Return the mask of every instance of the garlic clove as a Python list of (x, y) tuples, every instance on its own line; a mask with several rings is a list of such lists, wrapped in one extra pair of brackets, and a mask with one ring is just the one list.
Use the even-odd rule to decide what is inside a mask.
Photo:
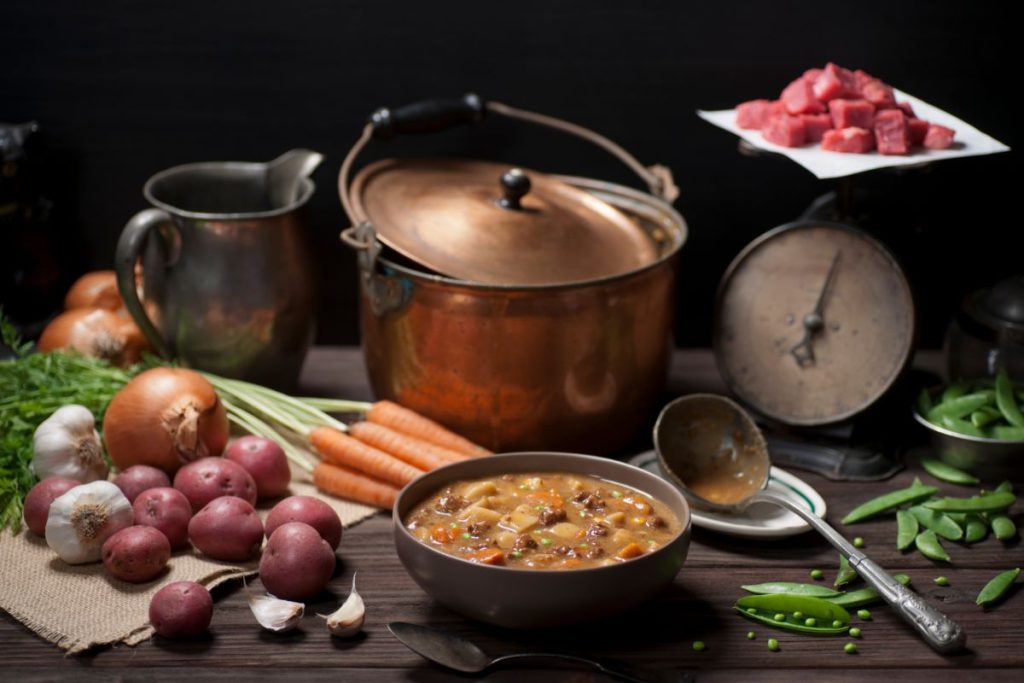
[(95, 418), (85, 406), (70, 404), (60, 408), (38, 426), (33, 436), (33, 456), (31, 468), (38, 478), (43, 479), (53, 476), (60, 476), (86, 482), (107, 479), (108, 470), (98, 432), (95, 427)]
[(329, 615), (317, 614), (326, 619), (326, 624), (332, 635), (339, 637), (350, 637), (358, 633), (361, 629), (365, 619), (365, 608), (363, 600), (357, 591), (355, 581), (356, 577), (354, 573), (352, 583), (352, 588), (350, 594), (341, 606), (336, 611)]
[(45, 530), (46, 541), (62, 560), (70, 564), (79, 564), (100, 561), (102, 544), (110, 536), (134, 523), (134, 514), (131, 504), (117, 486), (107, 481), (94, 481), (71, 489), (53, 501), (50, 507)]
[(304, 607), (302, 603), (279, 599), (269, 593), (261, 596), (253, 593), (246, 587), (250, 609), (258, 622), (263, 628), (275, 632), (284, 632), (293, 629), (304, 615)]

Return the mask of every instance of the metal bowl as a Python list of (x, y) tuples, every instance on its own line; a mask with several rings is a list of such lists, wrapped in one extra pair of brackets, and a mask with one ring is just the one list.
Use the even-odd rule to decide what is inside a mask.
[[(522, 452), (466, 460), (431, 471), (409, 484), (400, 494), (393, 511), (395, 544), (399, 558), (412, 578), (439, 603), (470, 618), (503, 627), (528, 629), (579, 623), (606, 617), (641, 604), (671, 584), (684, 562), (690, 542), (691, 521), (687, 502), (679, 491), (668, 482), (635, 466), (608, 459), (566, 453)], [(549, 570), (524, 569), (477, 564), (453, 556), (422, 543), (405, 528), (403, 520), (418, 503), (445, 485), (459, 480), (523, 472), (563, 472), (587, 475), (620, 483), (650, 495), (668, 506), (682, 522), (682, 531), (669, 542), (650, 553), (622, 563), (587, 569)]]
[[(1013, 441), (974, 437), (958, 433), (931, 423), (914, 408), (913, 416), (930, 434), (931, 441), (941, 460), (952, 466), (972, 472), (984, 478), (999, 478), (1019, 475), (1024, 467), (1024, 440)], [(945, 390), (945, 385), (929, 391), (933, 398)]]

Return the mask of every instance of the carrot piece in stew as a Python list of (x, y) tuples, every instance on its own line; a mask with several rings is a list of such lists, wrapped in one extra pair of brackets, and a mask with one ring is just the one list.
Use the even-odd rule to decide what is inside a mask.
[(616, 557), (623, 559), (630, 559), (644, 554), (644, 551), (640, 545), (634, 542), (631, 542), (625, 546), (617, 553)]
[(435, 422), (393, 402), (384, 400), (375, 402), (367, 414), (368, 420), (414, 437), (472, 457), (489, 455), (493, 453), (452, 432)]
[(336, 429), (328, 427), (318, 427), (311, 432), (309, 439), (310, 443), (327, 463), (353, 468), (390, 484), (400, 487), (404, 486), (424, 472), (388, 454), (349, 436)]
[(393, 508), (399, 489), (347, 468), (321, 462), (313, 470), (313, 480), (316, 488), (322, 492), (341, 497), (372, 506), (387, 509)]
[(494, 565), (499, 565), (504, 563), (504, 555), (503, 551), (494, 549), (486, 549), (467, 554), (466, 559), (483, 564)]

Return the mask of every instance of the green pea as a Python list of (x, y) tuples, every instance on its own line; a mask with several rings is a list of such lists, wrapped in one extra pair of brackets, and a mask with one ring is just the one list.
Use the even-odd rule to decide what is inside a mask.
[(932, 580), (936, 585), (943, 586), (949, 586), (950, 584), (949, 579), (944, 576), (939, 576)]
[(809, 617), (805, 619), (805, 625), (809, 627), (814, 627), (818, 624), (816, 619), (812, 617)]
[(1021, 572), (1020, 567), (1001, 573), (992, 579), (982, 588), (976, 600), (977, 605), (988, 605), (1000, 599), (1009, 589)]
[(947, 497), (925, 502), (923, 506), (929, 509), (942, 512), (986, 512), (1003, 510), (1011, 506), (1016, 499), (1013, 493), (1007, 492), (991, 492), (984, 495), (967, 498)]
[(773, 652), (779, 651), (779, 643), (777, 639), (771, 638), (768, 641), (768, 649)]
[(866, 620), (871, 620), (871, 612), (866, 609), (860, 609), (856, 612), (859, 619)]
[(747, 634), (747, 639), (749, 640), (753, 640), (757, 637), (756, 636), (755, 632), (751, 631), (750, 630)]
[(898, 510), (896, 513), (898, 531), (897, 538), (897, 549), (904, 550), (913, 544), (919, 529), (919, 523), (916, 517), (909, 512), (904, 510)]
[(950, 483), (966, 485), (973, 485), (979, 483), (978, 478), (968, 473), (933, 458), (922, 458), (920, 462), (925, 471), (937, 479)]
[(776, 613), (774, 616), (774, 620), (777, 621), (781, 622), (786, 620), (786, 615), (783, 613)]
[(1005, 368), (996, 375), (995, 389), (996, 393), (995, 397), (997, 406), (1007, 422), (1016, 427), (1024, 427), (1024, 416), (1016, 402), (1014, 397), (1012, 384), (1007, 374)]
[(863, 548), (865, 545), (865, 541), (863, 537), (858, 537), (853, 538), (853, 545), (857, 548)]
[(916, 480), (912, 486), (885, 494), (869, 500), (853, 509), (841, 520), (843, 524), (853, 524), (902, 506), (906, 504), (912, 504), (929, 499), (939, 491), (936, 487), (922, 485)]
[(922, 532), (915, 537), (915, 544), (918, 550), (926, 557), (933, 560), (950, 562), (951, 560), (948, 554), (943, 548), (934, 531), (929, 529)]
[(832, 623), (833, 628), (840, 628), (844, 625), (842, 621), (838, 620), (834, 620)]
[(1005, 514), (1001, 513), (989, 516), (989, 520), (994, 536), (1001, 541), (1006, 541), (1015, 538), (1017, 534), (1017, 529), (1015, 524), (1012, 519)]
[(857, 645), (853, 642), (849, 642), (844, 645), (844, 652), (847, 654), (856, 654), (858, 651)]
[(852, 627), (849, 631), (849, 635), (854, 638), (861, 638), (861, 629), (857, 627)]
[(810, 577), (815, 580), (821, 580), (824, 576), (824, 572), (819, 569), (812, 569), (810, 572)]
[(752, 614), (757, 614), (757, 609), (753, 607), (747, 608), (747, 613)]
[(701, 652), (705, 650), (706, 646), (704, 642), (700, 641), (693, 641), (692, 647), (694, 651)]
[(793, 618), (796, 620), (800, 620), (804, 618), (804, 616), (803, 612), (799, 611), (795, 611), (793, 614)]

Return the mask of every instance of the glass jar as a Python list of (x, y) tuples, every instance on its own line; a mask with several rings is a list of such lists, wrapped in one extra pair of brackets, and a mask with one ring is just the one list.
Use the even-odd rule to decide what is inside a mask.
[(1004, 367), (1010, 376), (1017, 379), (1024, 379), (1024, 276), (1014, 276), (997, 284), (990, 289), (976, 291), (967, 296), (947, 332), (945, 347), (948, 377), (950, 381), (975, 379), (994, 375)]

